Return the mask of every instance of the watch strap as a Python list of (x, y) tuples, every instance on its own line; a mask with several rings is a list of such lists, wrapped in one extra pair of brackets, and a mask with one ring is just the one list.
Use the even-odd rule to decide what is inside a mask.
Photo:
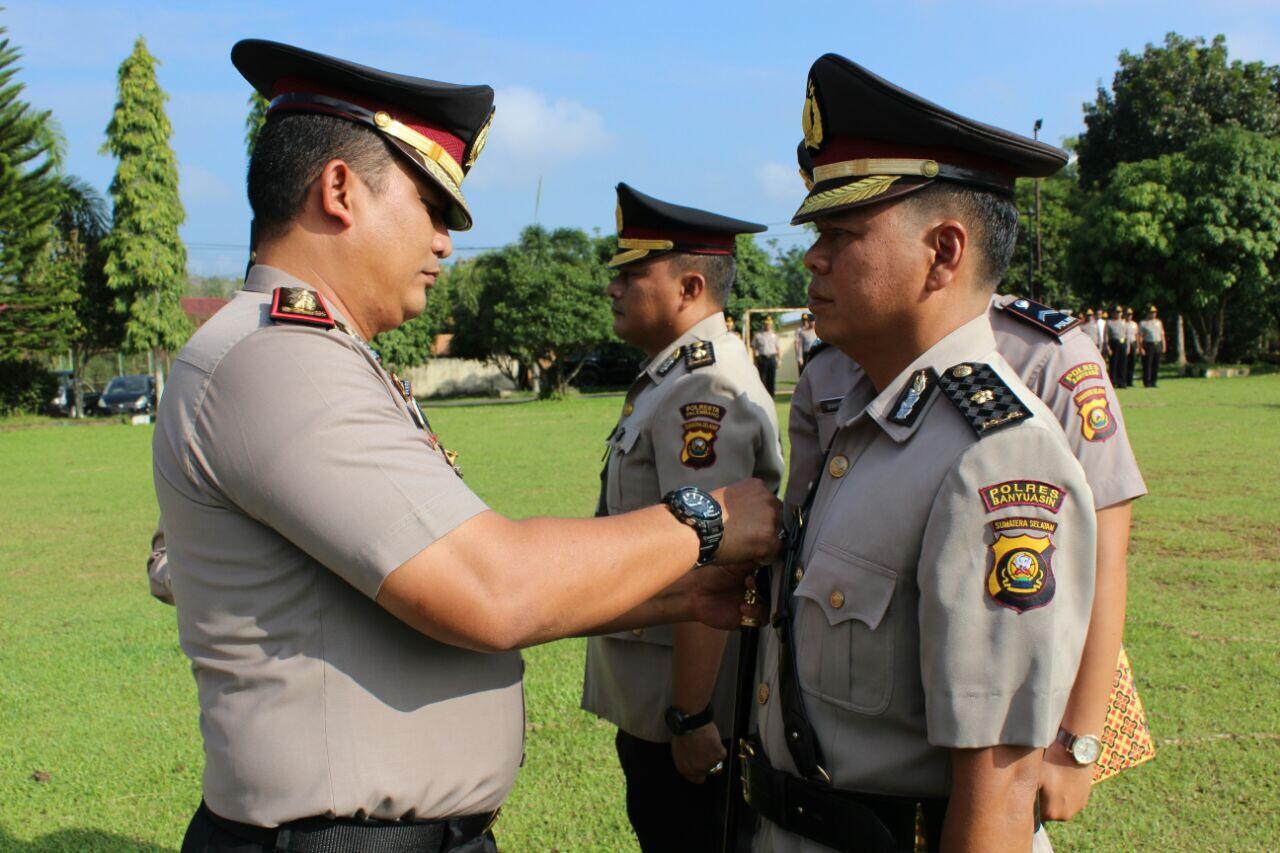
[(703, 711), (695, 714), (685, 714), (673, 706), (671, 710), (675, 713), (671, 716), (679, 720), (678, 726), (672, 726), (673, 734), (680, 735), (686, 735), (714, 721), (714, 711), (712, 706), (708, 705)]

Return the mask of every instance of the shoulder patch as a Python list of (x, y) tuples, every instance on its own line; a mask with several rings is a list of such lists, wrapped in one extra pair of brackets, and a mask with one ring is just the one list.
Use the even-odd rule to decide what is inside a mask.
[(1088, 380), (1105, 378), (1102, 366), (1095, 362), (1083, 362), (1068, 369), (1059, 377), (1058, 382), (1066, 389), (1073, 390), (1079, 385)]
[(1026, 298), (1018, 298), (1002, 307), (1005, 311), (1055, 337), (1060, 337), (1068, 331), (1080, 325), (1083, 321), (1069, 313)]
[(309, 325), (330, 329), (335, 328), (336, 324), (319, 293), (305, 288), (293, 287), (279, 287), (274, 290), (271, 305), (270, 316), (273, 321)]
[(946, 370), (939, 378), (938, 382), (943, 391), (969, 423), (979, 438), (1033, 416), (1032, 412), (1025, 406), (1013, 391), (987, 363), (961, 363)]
[(687, 367), (692, 370), (712, 365), (716, 360), (713, 343), (700, 340), (685, 346), (685, 359)]
[(925, 368), (916, 372), (904, 388), (890, 412), (888, 420), (904, 426), (912, 426), (926, 406), (926, 402), (938, 385), (938, 374), (931, 368)]
[(670, 372), (679, 361), (684, 353), (684, 347), (676, 347), (668, 356), (655, 370), (656, 375), (660, 377), (664, 376)]
[(990, 546), (991, 560), (987, 581), (987, 592), (995, 604), (1021, 613), (1043, 607), (1052, 601), (1056, 587), (1051, 561), (1055, 547), (1052, 541), (1052, 530), (1045, 535), (996, 531), (994, 540)]
[(1011, 506), (1029, 506), (1041, 508), (1057, 515), (1064, 502), (1068, 492), (1065, 488), (1055, 484), (1042, 481), (1026, 479), (1016, 479), (985, 486), (979, 489), (979, 495), (988, 513)]
[(1105, 386), (1091, 386), (1074, 394), (1073, 399), (1081, 419), (1081, 433), (1084, 439), (1091, 442), (1104, 442), (1117, 432), (1117, 424), (1109, 408), (1109, 401)]

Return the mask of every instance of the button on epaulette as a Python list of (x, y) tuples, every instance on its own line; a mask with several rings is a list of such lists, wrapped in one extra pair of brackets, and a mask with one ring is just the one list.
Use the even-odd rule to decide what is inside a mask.
[(685, 358), (687, 367), (692, 370), (715, 364), (716, 359), (712, 342), (699, 340), (688, 345), (685, 349)]
[(1033, 413), (1024, 405), (1014, 392), (989, 365), (980, 363), (962, 363), (946, 370), (938, 379), (939, 387), (956, 406), (980, 438), (1002, 428), (1032, 417)]
[(316, 292), (302, 287), (277, 287), (273, 293), (270, 316), (273, 321), (309, 325), (330, 329), (335, 328), (336, 323), (326, 306), (322, 296)]
[(1019, 319), (1056, 337), (1059, 337), (1084, 322), (1069, 312), (1054, 308), (1026, 298), (1018, 298), (1003, 306), (1003, 309)]
[(684, 347), (678, 347), (655, 369), (655, 374), (661, 378), (671, 371), (678, 362), (684, 353)]

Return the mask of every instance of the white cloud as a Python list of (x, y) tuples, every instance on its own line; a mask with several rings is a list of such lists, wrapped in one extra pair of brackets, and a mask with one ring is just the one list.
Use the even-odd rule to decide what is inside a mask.
[(755, 174), (758, 183), (766, 198), (777, 201), (796, 202), (804, 196), (804, 186), (797, 168), (775, 162), (767, 162), (757, 168)]
[(606, 130), (602, 116), (579, 102), (561, 98), (551, 99), (541, 92), (519, 87), (499, 89), (495, 94), (495, 116), (484, 154), (476, 174), (477, 183), (484, 183), (514, 175), (548, 170), (586, 155), (606, 150), (613, 144), (613, 136)]

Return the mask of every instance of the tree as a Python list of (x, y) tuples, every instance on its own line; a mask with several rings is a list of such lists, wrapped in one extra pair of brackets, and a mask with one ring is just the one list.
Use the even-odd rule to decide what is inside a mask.
[(1280, 67), (1254, 62), (1229, 61), (1225, 37), (1220, 35), (1207, 44), (1203, 37), (1187, 38), (1169, 32), (1162, 47), (1147, 45), (1141, 56), (1122, 51), (1110, 92), (1100, 86), (1094, 103), (1084, 105), (1086, 132), (1080, 140), (1079, 152), (1082, 183), (1089, 188), (1105, 185), (1114, 169), (1122, 163), (1146, 160), (1181, 151), (1217, 127), (1236, 127), (1274, 136), (1280, 133)]
[(799, 307), (807, 305), (809, 301), (808, 286), (812, 277), (804, 262), (804, 257), (809, 245), (794, 245), (785, 250), (779, 248), (776, 238), (768, 241), (774, 252), (774, 264), (778, 269), (784, 284), (782, 301), (784, 305)]
[[(789, 303), (789, 283), (781, 268), (773, 263), (769, 256), (752, 235), (737, 235), (735, 253), (737, 276), (726, 307), (727, 311), (739, 318), (746, 309), (761, 307), (796, 307)], [(807, 298), (801, 304), (807, 304)]]
[(1228, 325), (1226, 317), (1266, 313), (1275, 303), (1280, 272), (1280, 140), (1234, 128), (1217, 130), (1179, 153), (1117, 166), (1106, 189), (1089, 204), (1072, 248), (1073, 276), (1092, 287), (1095, 298), (1141, 305), (1149, 301), (1173, 307), (1183, 315), (1199, 359), (1217, 361)]
[(95, 354), (119, 349), (123, 341), (125, 319), (114, 310), (114, 295), (106, 285), (104, 242), (111, 229), (105, 201), (90, 185), (75, 176), (60, 176), (58, 213), (55, 223), (55, 237), (51, 245), (51, 266), (75, 295), (72, 313), (65, 330), (71, 361), (73, 399), (71, 408), (73, 415), (82, 412), (82, 379), (85, 366)]
[(549, 232), (537, 225), (526, 227), (515, 244), (479, 256), (468, 263), (456, 265), (450, 279), (456, 295), (453, 307), (455, 334), (452, 349), (459, 356), (481, 358), (500, 365), (513, 360), (536, 371), (542, 396), (563, 396), (576, 373), (581, 358), (611, 338), (612, 318), (604, 291), (610, 275), (599, 259), (601, 243), (581, 230), (564, 228)]
[[(177, 351), (190, 335), (193, 327), (180, 306), (186, 279), (186, 251), (177, 230), (186, 217), (179, 195), (177, 162), (169, 143), (172, 132), (164, 107), (168, 97), (159, 86), (155, 74), (156, 61), (140, 36), (130, 56), (121, 64), (118, 74), (118, 98), (102, 149), (120, 161), (109, 190), (113, 203), (113, 227), (105, 242), (107, 287), (115, 294), (115, 309), (126, 315), (123, 345), (126, 352)], [(154, 361), (158, 390), (163, 386), (160, 358)]]
[(47, 269), (47, 255), (58, 205), (57, 168), (61, 140), (48, 112), (38, 112), (20, 98), (25, 86), (15, 79), (20, 52), (5, 36), (7, 29), (0, 26), (0, 359), (22, 358), (33, 352), (59, 347), (61, 342), (63, 325), (70, 310), (70, 296), (63, 283)]
[(266, 98), (255, 90), (249, 97), (248, 101), (249, 111), (245, 123), (245, 133), (246, 155), (251, 158), (258, 134), (265, 123), (270, 103)]
[[(1082, 300), (1074, 291), (1068, 272), (1068, 255), (1071, 238), (1079, 226), (1080, 213), (1088, 197), (1079, 186), (1077, 170), (1073, 164), (1051, 177), (1042, 180), (1040, 228), (1041, 246), (1041, 269), (1034, 276), (1041, 286), (1041, 297), (1047, 304), (1073, 308)], [(1001, 285), (1001, 292), (1029, 295), (1033, 294), (1030, 269), (1034, 266), (1037, 231), (1035, 216), (1035, 180), (1019, 180), (1015, 190), (1015, 201), (1019, 214), (1019, 234), (1012, 261)]]

